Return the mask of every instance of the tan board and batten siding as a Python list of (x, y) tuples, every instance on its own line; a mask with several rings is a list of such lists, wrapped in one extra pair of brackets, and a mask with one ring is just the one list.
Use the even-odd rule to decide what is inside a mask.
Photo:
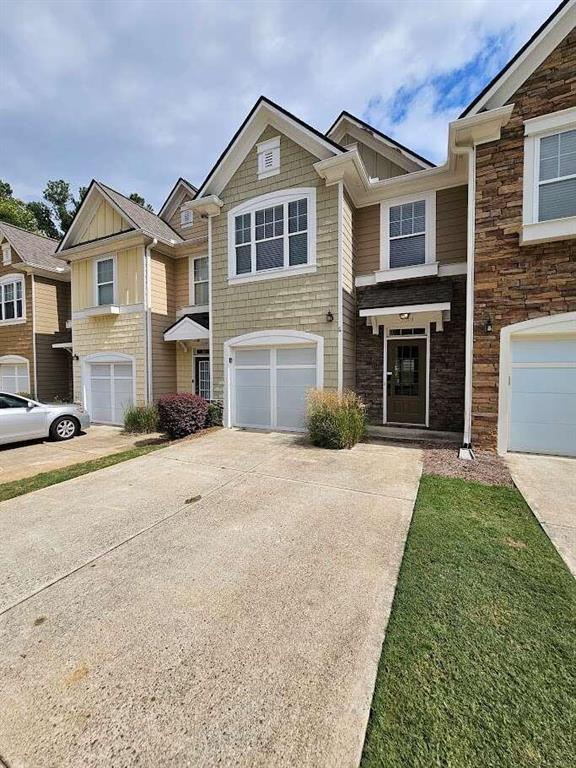
[[(115, 255), (116, 263), (117, 295), (116, 300), (119, 305), (128, 305), (139, 304), (143, 302), (143, 247), (139, 246), (116, 251), (109, 251)], [(72, 262), (71, 266), (72, 274), (72, 308), (74, 312), (96, 306), (95, 287), (95, 256)]]
[(52, 345), (62, 340), (62, 336), (66, 331), (66, 321), (70, 319), (70, 283), (52, 280), (34, 275), (36, 363), (37, 367), (38, 397), (43, 400), (52, 400), (56, 398), (67, 401), (71, 396), (70, 387), (72, 371), (72, 357), (65, 349), (53, 349)]
[(94, 213), (85, 226), (74, 240), (74, 245), (79, 243), (92, 241), (100, 238), (127, 231), (133, 227), (106, 201), (102, 199), (99, 203)]
[[(35, 378), (33, 342), (33, 322), (32, 279), (30, 275), (25, 275), (25, 282), (26, 322), (7, 325), (0, 325), (0, 357), (6, 355), (17, 355), (25, 358), (29, 362), (30, 394), (36, 395), (34, 384)], [(0, 277), (12, 274), (22, 274), (21, 270), (22, 262), (12, 247), (12, 264), (4, 266), (0, 261)]]
[(353, 211), (352, 204), (347, 194), (344, 191), (342, 203), (342, 316), (341, 322), (343, 361), (343, 389), (353, 389), (355, 385), (355, 333), (356, 311), (354, 289), (354, 257), (353, 234)]
[[(452, 264), (466, 261), (467, 228), (467, 186), (463, 185), (436, 191), (436, 261), (440, 264)], [(356, 258), (356, 275), (366, 275), (380, 269), (380, 204), (357, 209), (354, 213), (354, 239)]]
[[(325, 338), (324, 383), (329, 389), (338, 387), (337, 356), (337, 322), (326, 323), (326, 314), (330, 309), (337, 318), (338, 298), (338, 186), (326, 187), (313, 168), (316, 158), (275, 128), (267, 127), (256, 142), (260, 142), (280, 135), (281, 170), (278, 175), (262, 180), (257, 179), (257, 154), (254, 146), (220, 195), (224, 205), (219, 215), (212, 219), (212, 249), (213, 347), (212, 354), (214, 397), (222, 399), (224, 386), (224, 344), (226, 340), (249, 332), (279, 329), (293, 329), (319, 334)], [(278, 190), (286, 190), (292, 187), (315, 187), (317, 191), (317, 231), (316, 272), (309, 274), (280, 277), (241, 284), (228, 285), (228, 255), (227, 214), (231, 208), (252, 198)]]

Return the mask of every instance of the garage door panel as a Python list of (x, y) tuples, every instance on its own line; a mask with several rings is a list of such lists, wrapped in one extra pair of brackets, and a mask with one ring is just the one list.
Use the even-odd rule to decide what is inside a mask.
[(576, 340), (569, 339), (561, 340), (545, 340), (528, 339), (526, 340), (515, 340), (512, 346), (512, 363), (524, 363), (571, 362), (576, 360)]
[(515, 424), (523, 422), (530, 423), (572, 424), (576, 427), (576, 397), (571, 394), (556, 394), (543, 397), (538, 393), (516, 393), (512, 401), (511, 414), (511, 423)]
[(238, 350), (236, 353), (236, 366), (252, 366), (254, 365), (265, 366), (270, 366), (270, 349), (249, 349), (247, 350)]
[(285, 429), (304, 429), (306, 420), (306, 396), (309, 389), (314, 387), (316, 382), (316, 368), (311, 368), (278, 369), (277, 374), (277, 427)]
[(510, 450), (532, 453), (572, 456), (576, 454), (575, 445), (574, 426), (566, 424), (545, 424), (534, 422), (526, 422), (514, 425), (510, 440)]
[(576, 368), (520, 368), (513, 371), (512, 391), (514, 396), (516, 393), (555, 394), (576, 394)]
[(111, 378), (93, 378), (91, 382), (91, 398), (92, 402), (91, 413), (91, 417), (94, 421), (111, 422), (112, 418), (111, 387)]
[(123, 423), (125, 410), (134, 403), (133, 392), (133, 367), (131, 363), (112, 363), (91, 363), (89, 368), (90, 384), (90, 411), (91, 419), (96, 422), (119, 424)]
[(311, 347), (309, 348), (279, 348), (277, 351), (277, 366), (294, 365), (316, 365), (316, 349)]
[(269, 369), (237, 369), (235, 377), (236, 401), (236, 421), (239, 426), (257, 426), (266, 427), (270, 426), (271, 416), (271, 400), (270, 373)]

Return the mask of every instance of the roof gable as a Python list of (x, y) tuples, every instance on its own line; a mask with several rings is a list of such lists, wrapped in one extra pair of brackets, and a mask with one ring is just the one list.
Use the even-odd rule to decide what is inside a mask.
[(106, 200), (102, 197), (95, 202), (95, 207), (86, 213), (84, 228), (80, 230), (77, 237), (72, 240), (74, 245), (127, 231), (134, 227)]
[(196, 187), (186, 180), (180, 177), (175, 184), (161, 208), (158, 215), (167, 222), (171, 218), (178, 207), (186, 198), (193, 199), (196, 195), (198, 191)]
[(212, 194), (219, 196), (268, 125), (291, 139), (319, 159), (326, 159), (344, 151), (339, 145), (315, 129), (264, 97), (260, 97), (202, 184), (195, 199)]
[(343, 111), (328, 130), (326, 134), (339, 143), (346, 135), (350, 135), (391, 162), (397, 165), (406, 172), (411, 172), (434, 167), (433, 163), (380, 131), (349, 112)]
[(507, 103), (519, 88), (576, 26), (576, 0), (564, 0), (526, 43), (460, 115), (462, 117), (475, 115), (482, 111), (489, 110), (502, 106)]
[(8, 241), (23, 263), (36, 268), (60, 273), (67, 272), (68, 268), (65, 263), (54, 255), (58, 245), (58, 241), (44, 236), (33, 233), (16, 226), (0, 221), (0, 241), (4, 238)]

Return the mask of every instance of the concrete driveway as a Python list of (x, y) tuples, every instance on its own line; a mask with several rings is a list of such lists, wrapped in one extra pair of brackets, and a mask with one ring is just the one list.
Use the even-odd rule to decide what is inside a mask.
[(507, 454), (507, 461), (513, 480), (551, 540), (572, 572), (576, 577), (576, 459), (538, 455), (516, 454)]
[(102, 425), (93, 425), (90, 429), (69, 441), (55, 442), (46, 439), (0, 446), (0, 483), (17, 480), (43, 472), (50, 471), (127, 450), (135, 445), (161, 438), (160, 434), (144, 435), (127, 434), (121, 427)]
[(289, 435), (220, 431), (0, 505), (0, 756), (13, 768), (60, 768), (102, 766), (320, 766), (344, 768), (359, 762), (379, 656), (421, 471), (419, 449), (362, 444), (351, 451), (331, 452), (305, 447)]

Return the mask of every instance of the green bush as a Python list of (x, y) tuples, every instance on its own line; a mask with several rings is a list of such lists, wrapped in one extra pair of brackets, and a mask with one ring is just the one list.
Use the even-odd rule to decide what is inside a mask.
[(221, 402), (217, 401), (211, 401), (208, 405), (208, 413), (207, 415), (206, 426), (222, 426), (223, 422), (223, 406)]
[(351, 448), (362, 439), (365, 432), (366, 424), (365, 408), (359, 397), (354, 392), (346, 391), (341, 394), (333, 391), (311, 390), (308, 396), (308, 403), (307, 424), (310, 441), (315, 446), (333, 449)]
[(158, 431), (159, 421), (159, 416), (156, 406), (152, 405), (131, 405), (126, 410), (124, 416), (124, 428), (127, 432), (136, 433), (150, 433)]

